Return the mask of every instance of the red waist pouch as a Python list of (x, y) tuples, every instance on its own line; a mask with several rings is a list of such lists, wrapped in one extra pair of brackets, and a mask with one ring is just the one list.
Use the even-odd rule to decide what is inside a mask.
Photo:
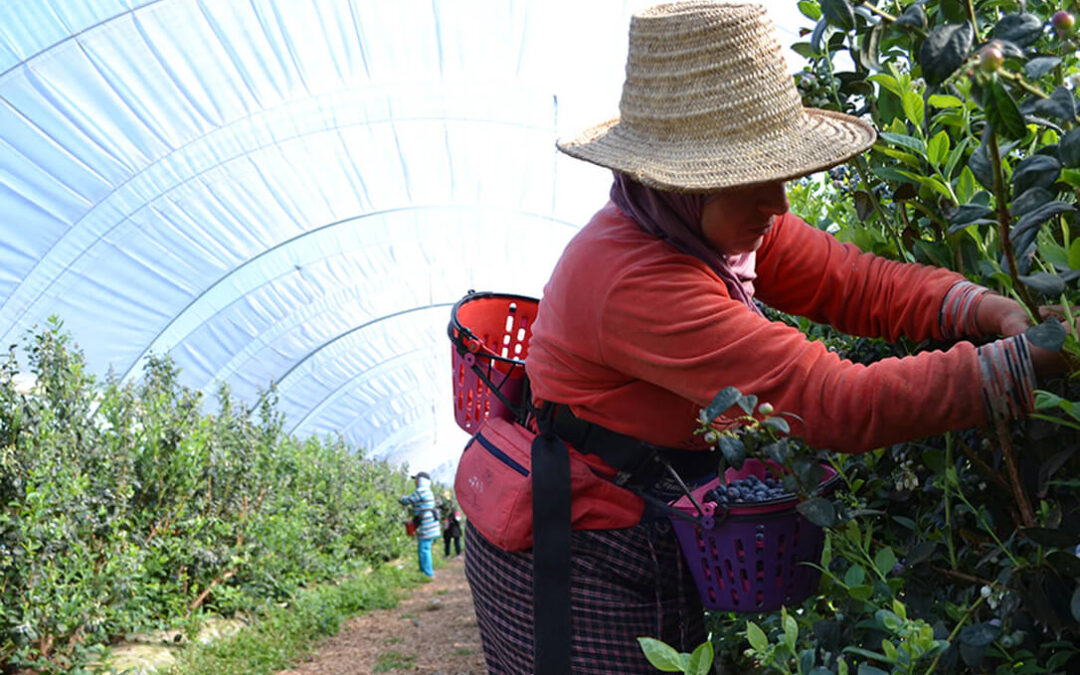
[[(501, 418), (490, 417), (466, 446), (458, 466), (454, 486), (457, 500), (469, 520), (486, 539), (503, 550), (519, 551), (531, 548), (533, 533), (532, 506), (531, 445), (537, 434), (527, 428)], [(641, 520), (644, 504), (640, 497), (596, 473), (581, 453), (568, 446), (571, 481), (571, 530), (617, 529), (633, 526)]]

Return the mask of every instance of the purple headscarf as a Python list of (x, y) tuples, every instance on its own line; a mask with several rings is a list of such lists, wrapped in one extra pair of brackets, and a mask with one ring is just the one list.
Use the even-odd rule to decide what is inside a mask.
[(754, 301), (755, 253), (751, 252), (733, 256), (726, 256), (716, 251), (704, 238), (701, 232), (700, 223), (705, 201), (705, 194), (666, 192), (646, 186), (619, 172), (614, 172), (614, 182), (610, 192), (611, 199), (622, 212), (631, 218), (646, 232), (666, 241), (678, 250), (705, 262), (724, 282), (732, 298), (741, 302), (760, 316), (761, 310)]

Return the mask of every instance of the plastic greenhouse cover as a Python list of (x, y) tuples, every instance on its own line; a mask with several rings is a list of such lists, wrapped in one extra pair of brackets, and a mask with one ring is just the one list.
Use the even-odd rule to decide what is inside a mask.
[[(85, 352), (92, 372), (138, 377), (143, 356), (168, 352), (181, 368), (182, 382), (212, 394), (222, 382), (251, 404), (275, 381), (288, 428), (298, 434), (338, 434), (377, 457), (431, 471), (446, 482), (467, 436), (452, 421), (447, 323), (450, 305), (471, 288), (537, 296), (565, 243), (605, 200), (610, 173), (557, 154), (554, 139), (617, 115), (629, 15), (652, 2), (378, 0), (36, 0), (0, 3), (0, 333), (9, 345), (52, 315), (60, 316)], [(798, 20), (781, 0), (771, 10), (790, 44)]]

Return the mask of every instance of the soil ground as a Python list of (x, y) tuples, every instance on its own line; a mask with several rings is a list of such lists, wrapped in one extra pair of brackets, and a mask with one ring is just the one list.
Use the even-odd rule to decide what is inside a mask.
[(337, 635), (330, 638), (316, 650), (308, 661), (276, 675), (370, 675), (376, 673), (420, 673), (432, 675), (484, 675), (486, 671), (471, 595), (464, 576), (464, 554), (446, 561), (433, 580), (418, 587), (394, 609), (373, 611), (348, 621)]

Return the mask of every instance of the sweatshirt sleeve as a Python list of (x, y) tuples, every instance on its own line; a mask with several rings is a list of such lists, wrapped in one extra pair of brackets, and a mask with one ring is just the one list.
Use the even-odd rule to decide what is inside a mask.
[(848, 334), (869, 337), (881, 337), (893, 341), (902, 336), (915, 340), (953, 338), (969, 332), (952, 329), (968, 322), (977, 303), (950, 303), (946, 309), (945, 297), (954, 286), (963, 285), (984, 291), (953, 271), (921, 265), (900, 263), (862, 252), (854, 245), (837, 241), (833, 236), (810, 226), (788, 212), (778, 220), (758, 252), (755, 286), (758, 298), (776, 309), (831, 325)]
[[(709, 269), (672, 258), (623, 271), (609, 288), (598, 336), (607, 365), (673, 392), (704, 407), (720, 389), (730, 385), (772, 403), (777, 411), (793, 413), (791, 432), (816, 447), (845, 452), (859, 452), (892, 443), (983, 423), (986, 419), (979, 356), (974, 345), (961, 342), (947, 351), (927, 352), (904, 358), (889, 358), (868, 366), (846, 361), (789, 326), (762, 318), (728, 296), (725, 286)], [(890, 269), (843, 246), (833, 246), (804, 234), (811, 262), (824, 256), (829, 264), (816, 264), (812, 275), (830, 277), (818, 287), (802, 272), (792, 270), (789, 278), (781, 278), (780, 269), (802, 265), (792, 252), (784, 251), (783, 259), (768, 251), (763, 278), (772, 286), (769, 297), (782, 300), (783, 309), (795, 313), (806, 311), (819, 320), (836, 319), (841, 330), (893, 336), (900, 332), (914, 336), (941, 333), (935, 322), (938, 307), (929, 311), (901, 287), (918, 280), (930, 286), (939, 301), (955, 281), (955, 275)], [(900, 304), (893, 313), (891, 303), (874, 297), (871, 288), (882, 282), (889, 300)], [(859, 317), (860, 304), (872, 305), (868, 318)]]

